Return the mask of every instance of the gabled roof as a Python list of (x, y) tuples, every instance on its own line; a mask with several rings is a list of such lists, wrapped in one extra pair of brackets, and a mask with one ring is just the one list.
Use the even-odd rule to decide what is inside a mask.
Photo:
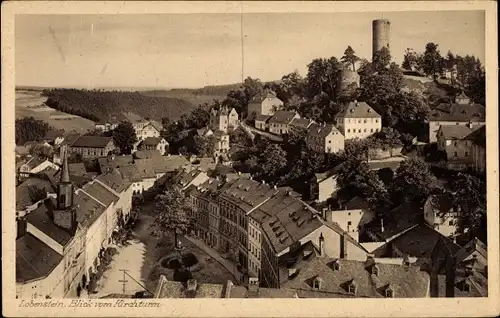
[(477, 128), (469, 128), (468, 126), (462, 125), (442, 125), (439, 129), (446, 141), (447, 140), (461, 140), (468, 139), (467, 137), (473, 133)]
[(233, 184), (223, 192), (221, 194), (220, 198), (227, 200), (238, 206), (247, 213), (251, 211), (252, 209), (271, 197), (278, 190), (266, 184), (263, 184), (253, 180), (243, 178), (239, 178), (233, 182)]
[(30, 233), (27, 233), (20, 238), (16, 240), (16, 283), (25, 283), (33, 280), (45, 278), (61, 263), (63, 256), (58, 253)]
[(73, 236), (70, 232), (65, 229), (58, 226), (52, 221), (49, 215), (52, 213), (56, 205), (53, 199), (46, 199), (38, 208), (28, 214), (26, 217), (27, 222), (32, 225), (39, 230), (63, 247), (67, 245), (71, 240)]
[(109, 172), (107, 172), (96, 177), (96, 180), (100, 181), (113, 190), (118, 193), (122, 193), (124, 191), (130, 186), (130, 182), (125, 180), (117, 169), (114, 169)]
[(123, 113), (123, 115), (126, 119), (127, 120), (133, 124), (138, 123), (142, 123), (147, 122), (147, 121), (137, 114), (130, 112), (125, 112), (127, 113)]
[(477, 253), (487, 260), (488, 257), (487, 246), (477, 238), (474, 238), (468, 243), (464, 246), (458, 251), (457, 251), (455, 255), (457, 263), (461, 262), (471, 255), (475, 253)]
[(476, 122), (485, 122), (485, 107), (479, 104), (447, 104), (443, 103), (436, 107), (431, 113), (429, 117), (429, 121), (446, 121), (469, 122), (469, 121)]
[(346, 106), (344, 106), (343, 110), (338, 113), (340, 114), (336, 117), (349, 118), (380, 118), (381, 116), (371, 107), (365, 102), (358, 102), (351, 102)]
[(312, 120), (305, 118), (293, 118), (293, 119), (290, 123), (290, 125), (295, 127), (307, 129), (313, 122)]
[(104, 205), (105, 207), (109, 207), (113, 202), (117, 202), (119, 198), (119, 197), (110, 191), (104, 186), (101, 184), (97, 182), (89, 182), (81, 189)]
[(56, 130), (49, 130), (45, 135), (43, 139), (43, 140), (50, 141), (57, 139), (55, 138), (60, 138), (64, 136), (64, 134), (62, 131)]
[[(309, 293), (312, 292), (318, 297), (342, 298), (347, 297), (385, 298), (387, 289), (392, 290), (394, 298), (412, 298), (427, 297), (430, 278), (426, 272), (421, 271), (419, 267), (411, 265), (407, 267), (402, 265), (371, 263), (369, 262), (314, 256), (303, 262), (294, 275), (286, 282), (281, 287), (298, 290), (300, 298), (303, 294), (315, 297)], [(350, 294), (348, 287), (350, 283), (356, 285), (356, 294)], [(321, 281), (320, 289), (313, 288), (313, 281), (317, 279)], [(378, 271), (377, 275), (372, 274), (371, 270), (373, 266), (377, 266)], [(338, 262), (339, 266), (338, 269), (334, 269), (333, 264)]]
[(28, 206), (33, 204), (37, 201), (33, 199), (38, 195), (32, 191), (39, 191), (33, 189), (39, 189), (47, 193), (55, 193), (55, 185), (50, 180), (46, 179), (41, 176), (32, 176), (27, 179), (22, 183), (16, 187), (16, 210), (22, 210)]
[(154, 120), (151, 120), (150, 123), (157, 131), (161, 132), (163, 129), (163, 128), (162, 124)]
[(96, 201), (91, 195), (80, 189), (75, 192), (74, 199), (74, 204), (76, 208), (77, 220), (83, 227), (87, 227), (91, 225), (103, 214), (107, 207), (100, 202)]
[[(268, 98), (277, 99), (279, 100), (276, 95), (276, 93), (270, 90), (265, 90), (261, 93), (256, 95), (251, 99), (249, 103), (261, 103), (266, 99)], [(280, 101), (281, 103), (281, 100)]]
[(255, 119), (256, 122), (266, 122), (273, 116), (269, 115), (266, 115), (258, 114)]
[(96, 148), (103, 148), (107, 146), (113, 139), (112, 137), (94, 136), (81, 136), (71, 145), (71, 147), (75, 147)]
[(82, 135), (80, 134), (76, 133), (74, 134), (70, 134), (66, 135), (64, 141), (60, 144), (63, 145), (72, 146), (75, 141)]
[(134, 151), (133, 157), (135, 157), (137, 159), (151, 159), (162, 156), (160, 152), (159, 151), (155, 149), (156, 150), (139, 150), (135, 152)]
[(340, 131), (333, 125), (331, 124), (318, 124), (314, 123), (309, 126), (308, 131), (308, 136), (311, 137), (317, 137), (324, 138), (330, 134), (332, 133), (335, 134), (339, 134), (341, 135)]
[(26, 164), (29, 168), (31, 170), (37, 167), (44, 162), (48, 160), (48, 159), (35, 156), (36, 157), (32, 157)]
[(486, 143), (486, 126), (482, 126), (474, 131), (468, 136), (466, 138), (467, 140), (471, 140), (477, 145), (483, 147), (485, 147)]
[(272, 123), (289, 124), (297, 113), (290, 111), (279, 110), (274, 113), (274, 115), (269, 119), (269, 123)]
[(457, 252), (460, 248), (460, 247), (426, 224), (422, 223), (401, 235), (390, 242), (390, 243), (403, 253), (411, 257), (425, 258), (429, 258), (432, 251), (440, 238), (442, 238), (453, 253)]
[(156, 146), (164, 139), (160, 137), (148, 137), (144, 139), (141, 144), (145, 145), (146, 146)]

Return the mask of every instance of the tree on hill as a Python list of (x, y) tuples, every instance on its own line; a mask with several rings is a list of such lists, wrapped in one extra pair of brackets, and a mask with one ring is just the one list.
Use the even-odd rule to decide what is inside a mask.
[(198, 129), (205, 127), (208, 125), (210, 117), (210, 111), (212, 108), (214, 106), (207, 103), (203, 103), (205, 104), (200, 105), (191, 111), (185, 119), (184, 129), (189, 129), (193, 128)]
[(486, 236), (486, 229), (485, 225), (486, 215), (486, 185), (481, 179), (465, 173), (459, 173), (455, 179), (451, 183), (451, 191), (453, 195), (454, 204), (461, 207), (463, 213), (459, 217), (459, 228), (463, 231), (467, 228), (473, 238), (477, 236), (484, 239)]
[(443, 59), (439, 51), (437, 44), (431, 42), (426, 45), (425, 51), (422, 58), (422, 68), (426, 75), (432, 76), (435, 80), (441, 73), (443, 68)]
[(419, 70), (422, 63), (422, 56), (414, 51), (413, 49), (409, 48), (407, 48), (405, 52), (402, 64), (402, 68), (409, 70)]
[(399, 203), (410, 202), (421, 202), (427, 198), (431, 192), (437, 188), (437, 180), (430, 170), (428, 165), (423, 161), (417, 158), (411, 158), (402, 162), (397, 170), (393, 185), (392, 191), (394, 200)]
[(157, 195), (155, 199), (156, 205), (155, 209), (156, 211), (156, 216), (155, 220), (152, 224), (152, 234), (158, 237), (163, 237), (167, 233), (173, 233), (175, 241), (175, 246), (178, 247), (178, 235), (184, 235), (191, 227), (194, 221), (189, 217), (188, 212), (190, 207), (189, 202), (183, 193), (172, 187), (168, 187), (162, 194)]
[(401, 91), (388, 98), (383, 114), (382, 114), (384, 122), (388, 126), (396, 128), (402, 132), (411, 134), (413, 136), (418, 136), (425, 128), (425, 121), (428, 120), (430, 112), (430, 108), (423, 98), (413, 91), (409, 92)]
[(385, 46), (378, 51), (376, 52), (375, 53), (373, 57), (372, 64), (373, 70), (379, 72), (389, 66), (390, 63), (392, 58), (390, 54), (390, 52)]
[(47, 145), (43, 144), (37, 144), (30, 147), (29, 152), (32, 156), (34, 156), (48, 159), (52, 160), (53, 154), (54, 154), (54, 150), (52, 146)]
[(355, 55), (355, 51), (353, 50), (351, 46), (348, 46), (346, 50), (344, 51), (344, 55), (342, 56), (341, 61), (345, 66), (351, 66), (353, 71), (356, 71), (356, 67), (355, 65), (360, 59), (359, 57)]
[(15, 120), (15, 141), (17, 145), (21, 145), (28, 141), (38, 141), (42, 140), (50, 129), (50, 126), (42, 120), (38, 120), (33, 117), (26, 117)]
[(123, 121), (114, 129), (112, 134), (115, 145), (119, 148), (122, 154), (130, 154), (134, 143), (137, 142), (137, 137), (134, 128), (131, 123), (127, 121)]
[(257, 156), (258, 167), (254, 167), (254, 171), (256, 172), (259, 177), (266, 178), (270, 182), (275, 181), (278, 176), (280, 171), (285, 168), (287, 163), (286, 158), (286, 154), (284, 150), (277, 144), (273, 143), (269, 143), (261, 153)]
[(342, 68), (342, 64), (334, 57), (328, 58), (330, 59), (318, 58), (313, 60), (308, 66), (308, 71), (306, 79), (307, 83), (307, 95), (311, 98), (323, 92), (326, 93), (330, 100), (335, 100), (338, 74)]

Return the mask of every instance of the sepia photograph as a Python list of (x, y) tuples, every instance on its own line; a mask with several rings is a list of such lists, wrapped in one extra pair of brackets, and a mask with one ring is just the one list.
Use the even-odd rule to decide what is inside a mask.
[[(497, 95), (487, 96), (486, 79), (495, 78), (496, 68), (487, 64), (486, 9), (454, 10), (412, 10), (257, 12), (242, 10), (236, 2), (236, 9), (218, 12), (158, 13), (16, 13), (11, 24), (12, 88), (11, 115), (12, 139), (2, 155), (12, 157), (14, 171), (2, 174), (16, 189), (9, 190), (13, 211), (4, 206), (2, 214), (12, 220), (12, 277), (12, 292), (19, 306), (36, 311), (46, 307), (107, 307), (127, 307), (157, 308), (164, 299), (323, 299), (328, 298), (381, 299), (485, 299), (497, 294), (498, 273), (488, 274), (489, 262), (498, 271), (498, 251), (488, 252), (489, 243), (498, 248), (498, 224), (490, 225), (491, 211), (498, 222), (498, 201), (493, 212), (488, 199), (498, 200), (498, 180), (486, 176), (498, 165), (496, 118), (487, 125), (487, 111), (497, 111)], [(492, 197), (486, 185), (497, 191)], [(487, 154), (495, 157), (487, 164)]]

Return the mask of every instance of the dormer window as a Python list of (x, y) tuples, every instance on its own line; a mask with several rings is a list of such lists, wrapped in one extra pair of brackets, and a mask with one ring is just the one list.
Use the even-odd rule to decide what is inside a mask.
[(373, 265), (371, 271), (372, 275), (378, 276), (379, 272), (379, 269), (377, 265)]
[(348, 292), (351, 294), (356, 294), (356, 285), (354, 281), (352, 281), (348, 286)]
[(334, 271), (336, 271), (340, 270), (340, 265), (338, 261), (334, 261), (336, 262), (333, 262), (332, 267)]
[(386, 289), (385, 292), (385, 297), (388, 298), (392, 298), (394, 297), (394, 293), (392, 289), (390, 287)]
[(319, 277), (318, 277), (313, 280), (313, 288), (315, 289), (319, 289), (317, 290), (321, 289), (322, 285), (322, 279)]

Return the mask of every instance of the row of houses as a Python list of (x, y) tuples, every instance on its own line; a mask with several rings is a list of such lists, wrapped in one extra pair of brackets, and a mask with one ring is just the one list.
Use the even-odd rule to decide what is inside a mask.
[(162, 124), (158, 122), (153, 120), (145, 119), (138, 115), (134, 113), (130, 112), (125, 113), (111, 116), (108, 120), (96, 123), (95, 128), (104, 132), (113, 130), (123, 121), (127, 121), (131, 123), (136, 133), (138, 140), (142, 140), (149, 137), (159, 137), (161, 132), (163, 129)]
[[(355, 198), (338, 210), (325, 209), (318, 211), (302, 200), (299, 195), (285, 188), (275, 188), (240, 175), (227, 181), (211, 178), (199, 171), (180, 172), (175, 181), (190, 196), (191, 216), (196, 219), (196, 235), (226, 258), (233, 260), (247, 279), (248, 289), (253, 288), (251, 281), (265, 288), (291, 289), (300, 297), (428, 297), (431, 293), (443, 296), (443, 292), (431, 290), (429, 268), (433, 265), (431, 255), (438, 242), (452, 248), (453, 255), (462, 249), (446, 236), (448, 229), (436, 227), (446, 221), (437, 218), (442, 215), (434, 205), (425, 207), (426, 219), (421, 215), (410, 220), (400, 215), (401, 222), (385, 219), (386, 225), (375, 217), (363, 200)], [(364, 277), (374, 274), (373, 264), (378, 274), (385, 272), (379, 286), (368, 286)], [(360, 236), (366, 232), (373, 237), (363, 241)], [(474, 291), (473, 295), (484, 295), (484, 287), (480, 292)], [(406, 207), (399, 207), (404, 211), (415, 211)], [(444, 285), (445, 278), (436, 274)], [(484, 278), (484, 272), (480, 276)]]
[(59, 179), (56, 183), (53, 191), (47, 191), (47, 197), (39, 201), (34, 209), (17, 218), (18, 232), (16, 243), (16, 298), (32, 299), (77, 297), (79, 293), (93, 278), (100, 263), (103, 251), (112, 241), (112, 235), (119, 229), (119, 225), (127, 222), (131, 211), (132, 195), (130, 184), (117, 173), (109, 173), (101, 175), (77, 189), (70, 180), (68, 163), (65, 155)]
[(278, 135), (282, 135), (289, 134), (293, 129), (297, 130), (302, 129), (307, 131), (307, 136), (306, 141), (309, 148), (315, 151), (323, 153), (335, 153), (344, 150), (344, 144), (345, 140), (357, 138), (361, 139), (366, 138), (380, 131), (382, 127), (382, 123), (381, 116), (375, 111), (365, 102), (360, 102), (354, 101), (346, 105), (337, 115), (335, 119), (335, 124), (319, 124), (307, 118), (301, 118), (299, 114), (295, 112), (281, 110), (269, 111), (265, 114), (257, 114), (255, 117), (255, 128)]

